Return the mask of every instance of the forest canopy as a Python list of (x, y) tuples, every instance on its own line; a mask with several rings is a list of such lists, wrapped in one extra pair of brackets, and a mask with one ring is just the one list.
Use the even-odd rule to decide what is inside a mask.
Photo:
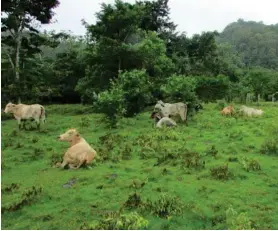
[[(192, 105), (200, 101), (208, 102), (220, 99), (244, 101), (248, 93), (269, 100), (271, 95), (278, 91), (278, 25), (265, 25), (261, 22), (245, 21), (241, 19), (228, 25), (221, 33), (214, 31), (208, 31), (188, 37), (185, 32), (177, 32), (175, 23), (171, 20), (168, 0), (146, 1), (138, 1), (133, 4), (117, 0), (112, 4), (102, 4), (101, 9), (96, 15), (96, 23), (90, 24), (83, 22), (87, 32), (85, 36), (77, 36), (64, 32), (40, 32), (32, 22), (44, 24), (49, 23), (53, 15), (53, 9), (59, 5), (59, 1), (38, 1), (39, 6), (35, 4), (28, 5), (28, 1), (21, 0), (19, 5), (14, 6), (12, 1), (6, 1), (2, 8), (3, 17), (1, 25), (2, 55), (1, 63), (2, 85), (2, 106), (9, 101), (20, 101), (36, 103), (78, 103), (91, 104), (97, 111), (105, 113), (109, 118), (116, 118), (120, 116), (132, 116), (142, 110), (146, 106), (154, 104), (158, 99), (174, 101), (181, 100)], [(43, 5), (42, 11), (36, 9)]]

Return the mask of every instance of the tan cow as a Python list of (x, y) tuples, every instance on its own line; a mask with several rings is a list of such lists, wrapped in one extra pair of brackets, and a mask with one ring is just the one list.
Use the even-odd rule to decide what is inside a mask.
[(170, 127), (175, 126), (177, 125), (175, 121), (174, 121), (170, 118), (169, 117), (165, 117), (161, 118), (162, 117), (158, 114), (160, 113), (154, 112), (151, 114), (151, 118), (155, 120), (156, 127), (161, 128), (162, 126), (166, 126)]
[[(46, 120), (45, 114), (45, 110), (43, 106), (39, 104), (25, 105), (27, 104), (14, 104), (10, 102), (10, 103), (7, 104), (4, 111), (6, 113), (12, 113), (18, 122), (19, 130), (21, 126), (21, 121), (24, 121), (28, 119), (33, 119), (35, 120), (37, 124), (37, 128), (39, 128), (41, 123), (45, 123), (45, 118)], [(22, 125), (25, 126), (25, 124)]]
[(162, 117), (166, 117), (175, 116), (179, 115), (181, 117), (182, 121), (186, 121), (187, 113), (187, 105), (181, 102), (171, 104), (162, 102), (160, 99), (155, 106), (154, 109), (154, 111), (159, 111)]
[(232, 105), (230, 105), (226, 107), (221, 111), (222, 116), (223, 115), (232, 115), (234, 113), (234, 109)]
[(64, 155), (63, 160), (64, 161), (56, 166), (61, 166), (59, 167), (63, 168), (68, 165), (70, 169), (77, 169), (81, 167), (83, 165), (87, 165), (91, 163), (96, 155), (97, 154), (95, 150), (87, 143), (85, 139), (81, 137), (80, 133), (75, 129), (69, 129), (68, 131), (58, 137), (59, 141), (66, 141), (70, 143), (70, 147)]

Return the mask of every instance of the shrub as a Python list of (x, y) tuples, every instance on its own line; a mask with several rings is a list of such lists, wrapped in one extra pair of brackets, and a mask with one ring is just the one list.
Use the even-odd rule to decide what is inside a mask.
[(278, 155), (278, 141), (274, 139), (270, 140), (267, 140), (261, 147), (261, 153), (264, 154), (274, 155)]
[(147, 201), (147, 207), (151, 210), (153, 214), (162, 218), (168, 218), (174, 215), (178, 215), (182, 214), (184, 206), (184, 204), (180, 199), (180, 198), (166, 194), (162, 194), (158, 200), (153, 202), (149, 201)]
[(141, 206), (142, 206), (143, 202), (142, 202), (140, 194), (139, 194), (135, 192), (136, 193), (134, 193), (130, 195), (129, 196), (127, 200), (124, 204), (124, 207), (131, 208), (137, 208)]
[(225, 97), (228, 90), (229, 84), (228, 77), (221, 75), (220, 75), (216, 77), (211, 77), (209, 78), (205, 76), (199, 76), (195, 77), (196, 81), (196, 92), (199, 98), (204, 101), (207, 102), (216, 100)]
[(215, 147), (216, 146), (212, 145), (211, 148), (206, 151), (206, 154), (214, 157), (215, 158), (216, 158), (218, 151)]
[(193, 78), (188, 77), (180, 75), (172, 75), (172, 76), (168, 78), (166, 84), (165, 84), (161, 86), (161, 90), (164, 95), (164, 97), (169, 99), (169, 100), (174, 102), (181, 101), (185, 103), (189, 103), (194, 105), (197, 101), (197, 97), (195, 92), (196, 84), (196, 80)]
[(239, 162), (240, 162), (240, 163), (247, 172), (249, 172), (251, 170), (256, 171), (261, 170), (261, 167), (258, 161), (251, 159), (249, 159), (245, 157), (244, 157), (242, 158), (241, 158)]
[(228, 164), (220, 166), (217, 167), (214, 167), (210, 169), (211, 176), (216, 179), (223, 180), (227, 180), (229, 176)]
[(100, 221), (92, 223), (93, 224), (87, 224), (84, 226), (80, 228), (82, 229), (103, 230), (138, 230), (147, 228), (148, 224), (148, 221), (139, 215), (138, 213), (134, 212), (127, 214), (122, 214), (119, 212), (113, 212), (104, 216)]
[(115, 126), (120, 117), (127, 116), (134, 116), (137, 112), (138, 114), (151, 99), (151, 93), (150, 86), (149, 77), (144, 70), (133, 70), (133, 71), (121, 73), (119, 74), (119, 78), (115, 81), (111, 83), (110, 89), (103, 92), (99, 94), (98, 98), (95, 104), (96, 107), (99, 112), (104, 113), (109, 120), (111, 124)]
[(230, 208), (226, 210), (226, 222), (229, 230), (251, 230), (251, 223), (246, 213), (240, 213), (238, 216), (238, 213), (232, 208)]

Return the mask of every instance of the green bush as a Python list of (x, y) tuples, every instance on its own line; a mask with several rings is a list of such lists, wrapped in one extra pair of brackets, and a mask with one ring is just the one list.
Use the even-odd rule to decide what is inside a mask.
[(146, 206), (149, 207), (153, 214), (162, 218), (168, 218), (174, 215), (181, 215), (183, 211), (184, 205), (184, 203), (179, 199), (181, 198), (176, 197), (166, 194), (162, 194), (158, 200), (153, 202), (149, 201), (148, 201)]
[(228, 77), (221, 75), (220, 75), (216, 77), (212, 77), (200, 76), (195, 77), (196, 81), (196, 92), (199, 98), (205, 102), (214, 101), (218, 99), (224, 98), (226, 96), (229, 86), (229, 84)]
[(226, 210), (226, 222), (229, 230), (251, 230), (251, 223), (246, 213), (242, 213), (238, 214), (233, 208), (230, 208)]
[(124, 116), (133, 116), (138, 113), (150, 102), (151, 98), (151, 93), (150, 88), (149, 77), (144, 70), (134, 70), (129, 72), (120, 73), (119, 77), (116, 81), (112, 82), (110, 89), (100, 93), (96, 102), (95, 101), (95, 105), (98, 111), (105, 114), (106, 116), (113, 125), (116, 125), (118, 119)]
[(122, 214), (119, 212), (112, 212), (103, 217), (100, 221), (85, 225), (81, 229), (103, 230), (135, 230), (146, 229), (148, 225), (148, 221), (139, 215), (138, 213), (134, 212), (127, 214)]
[(161, 86), (161, 90), (164, 95), (164, 99), (165, 97), (171, 101), (179, 102), (178, 101), (194, 104), (197, 100), (197, 97), (195, 92), (196, 84), (196, 80), (193, 78), (180, 75), (172, 75), (172, 76), (168, 78), (166, 84), (165, 84)]

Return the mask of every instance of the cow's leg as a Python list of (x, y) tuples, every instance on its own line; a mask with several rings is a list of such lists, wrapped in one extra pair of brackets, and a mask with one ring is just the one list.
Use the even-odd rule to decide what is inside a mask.
[(37, 125), (37, 129), (40, 129), (40, 119), (35, 119), (35, 121)]
[(64, 159), (60, 167), (63, 168), (69, 163)]
[(79, 168), (75, 166), (75, 164), (69, 164), (69, 168), (72, 169), (76, 169)]
[(21, 128), (21, 119), (17, 119), (19, 131)]

